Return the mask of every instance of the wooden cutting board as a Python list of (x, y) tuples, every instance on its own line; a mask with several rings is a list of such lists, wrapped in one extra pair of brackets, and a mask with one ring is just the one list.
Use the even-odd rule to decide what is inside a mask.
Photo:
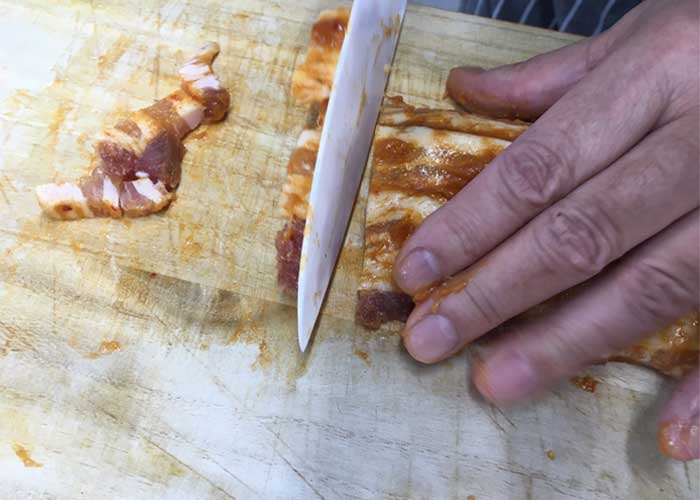
[[(669, 385), (653, 374), (634, 367), (611, 365), (590, 370), (601, 382), (593, 395), (565, 383), (539, 401), (505, 412), (486, 405), (468, 389), (469, 353), (436, 367), (419, 366), (404, 354), (394, 330), (370, 334), (353, 325), (355, 291), (360, 270), (364, 195), (360, 199), (318, 334), (307, 357), (297, 353), (294, 304), (276, 289), (274, 235), (283, 224), (277, 204), (288, 155), (309, 114), (287, 97), (291, 75), (307, 44), (310, 26), (318, 12), (337, 3), (318, 0), (288, 1), (119, 0), (101, 1), (0, 0), (0, 497), (61, 499), (340, 498), (513, 499), (698, 498), (698, 465), (668, 462), (655, 450), (655, 416)], [(123, 112), (144, 106), (177, 87), (176, 70), (191, 51), (207, 39), (219, 42), (223, 50), (215, 68), (234, 96), (228, 120), (190, 136), (177, 201), (163, 214), (132, 221), (93, 220), (58, 223), (41, 217), (32, 191), (38, 183), (74, 179), (88, 170), (93, 135)], [(417, 104), (444, 106), (443, 87), (448, 68), (460, 64), (493, 65), (520, 60), (573, 41), (571, 36), (412, 6), (408, 13), (389, 88)]]

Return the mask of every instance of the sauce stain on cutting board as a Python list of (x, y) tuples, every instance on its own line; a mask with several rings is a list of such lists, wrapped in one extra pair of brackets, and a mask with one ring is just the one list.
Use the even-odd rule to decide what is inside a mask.
[(100, 76), (104, 77), (124, 55), (131, 45), (129, 36), (125, 35), (120, 35), (116, 40), (104, 53), (98, 57), (97, 66)]
[(121, 344), (116, 341), (102, 341), (97, 350), (84, 356), (88, 359), (95, 359), (107, 356), (121, 350)]
[(295, 316), (291, 307), (272, 303), (263, 302), (255, 305), (246, 303), (240, 305), (232, 333), (228, 340), (228, 344), (257, 345), (259, 354), (251, 365), (252, 370), (265, 370), (278, 376), (283, 376), (287, 383), (288, 387), (293, 388), (298, 380), (306, 373), (308, 366), (307, 361), (308, 357), (300, 353), (297, 345)]
[(354, 354), (366, 364), (368, 365), (366, 366), (371, 366), (370, 358), (368, 352), (363, 350), (354, 349)]
[(187, 224), (183, 222), (179, 222), (179, 233), (181, 245), (181, 253), (184, 259), (189, 260), (201, 255), (203, 251), (203, 244), (197, 240), (197, 229), (201, 229), (201, 226), (193, 224)]
[(15, 443), (12, 447), (13, 450), (16, 455), (21, 461), (25, 467), (30, 468), (39, 468), (43, 467), (43, 464), (36, 461), (31, 457), (29, 452), (26, 448), (19, 444)]

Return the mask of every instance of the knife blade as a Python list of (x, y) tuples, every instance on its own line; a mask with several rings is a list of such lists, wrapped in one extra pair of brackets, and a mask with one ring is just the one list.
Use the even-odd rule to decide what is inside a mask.
[(312, 336), (344, 238), (367, 160), (406, 7), (407, 0), (354, 0), (348, 30), (342, 48), (326, 113), (312, 182), (301, 254), (297, 306), (298, 336), (300, 350), (304, 352)]

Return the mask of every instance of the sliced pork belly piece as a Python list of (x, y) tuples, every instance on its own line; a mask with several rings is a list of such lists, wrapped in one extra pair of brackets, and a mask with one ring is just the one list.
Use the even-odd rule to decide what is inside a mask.
[(304, 62), (296, 68), (293, 75), (291, 95), (299, 102), (306, 104), (320, 103), (329, 98), (337, 64), (348, 27), (350, 11), (344, 8), (322, 12), (312, 28), (310, 46)]
[(138, 217), (159, 211), (167, 206), (174, 197), (172, 193), (180, 183), (182, 162), (185, 152), (182, 139), (202, 123), (212, 123), (223, 119), (230, 104), (230, 94), (221, 85), (211, 66), (220, 49), (216, 43), (208, 43), (180, 69), (182, 80), (181, 88), (153, 104), (122, 119), (99, 135), (95, 145), (97, 166), (92, 175), (73, 183), (42, 185), (35, 190), (42, 210), (49, 216), (58, 219), (77, 219), (87, 217)]
[(296, 295), (298, 286), (298, 277), (302, 242), (312, 178), (320, 141), (321, 128), (302, 131), (288, 162), (287, 169), (287, 181), (283, 187), (280, 202), (280, 208), (283, 214), (289, 219), (283, 229), (278, 232), (276, 239), (278, 280), (281, 289), (291, 295)]

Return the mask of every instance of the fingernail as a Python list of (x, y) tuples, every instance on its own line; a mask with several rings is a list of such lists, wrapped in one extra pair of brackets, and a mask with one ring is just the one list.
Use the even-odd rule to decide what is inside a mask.
[(534, 392), (538, 384), (538, 378), (530, 363), (517, 354), (508, 352), (496, 354), (484, 361), (477, 362), (473, 372), (473, 381), (480, 393), (487, 399), (496, 404), (510, 404)]
[(429, 315), (407, 330), (403, 336), (404, 340), (404, 344), (411, 355), (417, 360), (424, 363), (433, 363), (441, 360), (459, 347), (460, 339), (450, 320), (444, 316), (438, 315)]
[(684, 461), (692, 460), (700, 458), (700, 432), (698, 424), (700, 416), (695, 416), (695, 418), (690, 420), (676, 420), (660, 424), (658, 435), (658, 442), (661, 452), (672, 459)]
[(426, 249), (422, 248), (418, 248), (413, 250), (399, 262), (395, 276), (395, 280), (401, 289), (410, 294), (413, 294), (431, 285), (442, 277), (440, 271), (438, 259), (433, 253)]

